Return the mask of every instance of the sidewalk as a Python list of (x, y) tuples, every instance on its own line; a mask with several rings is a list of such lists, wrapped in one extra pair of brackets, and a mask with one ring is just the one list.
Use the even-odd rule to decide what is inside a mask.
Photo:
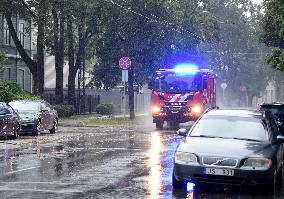
[[(63, 118), (59, 119), (59, 121), (58, 126), (63, 127), (82, 127), (81, 123), (84, 122), (88, 122), (94, 120), (98, 118), (112, 118), (110, 117), (119, 118), (123, 118), (124, 116), (124, 115), (116, 115), (106, 116), (102, 116), (95, 114), (90, 114), (88, 115), (79, 115), (73, 116), (69, 118)], [(135, 115), (136, 117), (135, 119), (146, 116), (148, 116), (148, 114), (142, 114), (140, 113)], [(125, 117), (127, 120), (129, 117), (129, 115), (125, 115)]]

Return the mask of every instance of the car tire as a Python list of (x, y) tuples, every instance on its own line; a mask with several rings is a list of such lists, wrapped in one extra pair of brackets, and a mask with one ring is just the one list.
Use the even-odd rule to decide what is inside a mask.
[(164, 121), (156, 121), (156, 129), (163, 129)]
[(33, 131), (32, 135), (34, 136), (38, 136), (40, 131), (40, 126), (41, 124), (39, 120), (38, 123), (36, 125), (36, 130)]
[(170, 122), (168, 122), (168, 124), (169, 128), (175, 130), (179, 129), (179, 123), (174, 121)]
[(52, 129), (48, 130), (50, 131), (50, 134), (55, 134), (57, 129), (57, 121), (54, 121)]
[(280, 170), (278, 174), (277, 175), (276, 180), (277, 184), (281, 184), (283, 180), (283, 162), (282, 162)]
[(173, 189), (179, 189), (183, 188), (184, 184), (183, 182), (176, 179), (173, 173), (172, 178), (172, 183)]
[(263, 188), (266, 190), (270, 193), (274, 193), (276, 191), (277, 181), (277, 174), (275, 169), (274, 173), (273, 178), (267, 187)]
[(19, 129), (21, 128), (17, 127), (19, 128), (14, 129), (12, 137), (12, 139), (17, 139), (19, 136)]

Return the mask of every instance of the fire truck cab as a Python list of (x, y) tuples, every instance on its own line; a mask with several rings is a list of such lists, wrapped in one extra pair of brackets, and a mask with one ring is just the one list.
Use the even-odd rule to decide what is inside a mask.
[(211, 69), (199, 69), (195, 66), (185, 67), (178, 67), (174, 69), (161, 69), (156, 71), (155, 75), (150, 84), (150, 88), (152, 89), (151, 106), (152, 117), (157, 129), (162, 129), (164, 122), (170, 123), (172, 125), (177, 126), (181, 123), (197, 120), (206, 109), (212, 107), (216, 107), (216, 76)]

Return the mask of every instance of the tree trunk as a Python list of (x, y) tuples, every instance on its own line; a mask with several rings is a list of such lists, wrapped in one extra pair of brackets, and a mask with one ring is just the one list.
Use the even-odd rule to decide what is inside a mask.
[(32, 75), (34, 83), (33, 86), (34, 84), (33, 90), (35, 94), (37, 89), (37, 62), (31, 59), (30, 55), (26, 52), (19, 39), (16, 31), (12, 22), (12, 14), (10, 10), (6, 10), (5, 15), (5, 16), (8, 26), (11, 36), (20, 55), (26, 65), (29, 69)]
[(58, 76), (57, 78), (58, 73), (57, 71), (59, 67), (59, 63), (58, 58), (59, 58), (58, 53), (58, 48), (59, 50), (58, 43), (59, 25), (58, 15), (55, 3), (51, 6), (53, 6), (52, 10), (53, 22), (53, 43), (55, 55), (55, 62), (56, 80), (55, 97), (56, 104), (58, 104), (58, 91), (57, 87), (58, 81)]
[(130, 119), (135, 119), (134, 104), (134, 87), (133, 89), (134, 85), (134, 71), (133, 66), (129, 71), (128, 87), (129, 101), (129, 107)]
[[(63, 9), (64, 5), (64, 3), (61, 3), (59, 17), (60, 22), (58, 25), (58, 17), (57, 20), (57, 27), (55, 27), (57, 31), (55, 34), (54, 41), (56, 46), (56, 42), (57, 44), (56, 53), (55, 56), (55, 60), (57, 63), (55, 64), (56, 74), (56, 86), (55, 95), (56, 99), (55, 99), (57, 104), (63, 103), (64, 99), (63, 90), (63, 76), (64, 56), (64, 36), (65, 28), (64, 30), (65, 22), (65, 14)], [(58, 39), (58, 26), (60, 23), (60, 27), (59, 34), (60, 32), (59, 42)]]
[[(82, 10), (82, 12), (78, 20), (78, 27), (79, 45), (78, 50), (76, 58), (76, 62), (74, 66), (74, 58), (73, 60), (73, 64), (71, 67), (69, 64), (69, 75), (68, 80), (69, 78), (68, 85), (68, 95), (69, 103), (73, 103), (74, 104), (75, 92), (75, 81), (77, 72), (80, 67), (81, 67), (82, 63), (82, 54), (85, 47), (85, 36), (84, 38), (85, 32), (85, 10)], [(74, 56), (74, 47), (73, 49), (73, 58)], [(68, 33), (71, 34), (73, 35), (72, 31)], [(69, 24), (67, 27), (70, 29)], [(80, 107), (80, 105), (78, 104), (79, 106), (77, 107)]]
[(85, 82), (86, 78), (85, 80), (86, 64), (86, 47), (84, 47), (82, 54), (82, 60), (83, 58), (82, 63), (83, 67), (82, 70), (83, 74), (82, 72), (82, 82), (83, 80), (82, 84), (83, 82), (82, 87), (82, 109), (85, 113), (86, 95), (86, 90), (85, 86), (86, 88)]
[(74, 107), (75, 103), (75, 80), (74, 76), (76, 76), (76, 72), (75, 75), (73, 74), (74, 62), (74, 46), (73, 44), (74, 40), (73, 35), (73, 31), (72, 16), (69, 11), (67, 15), (67, 33), (68, 51), (68, 57), (69, 67), (68, 86), (68, 104), (73, 105)]
[(45, 46), (44, 42), (45, 34), (45, 18), (46, 8), (47, 8), (45, 0), (41, 0), (43, 1), (40, 1), (39, 6), (38, 23), (38, 27), (37, 46), (37, 88), (38, 88), (37, 93), (38, 95), (43, 96), (44, 92), (44, 54)]

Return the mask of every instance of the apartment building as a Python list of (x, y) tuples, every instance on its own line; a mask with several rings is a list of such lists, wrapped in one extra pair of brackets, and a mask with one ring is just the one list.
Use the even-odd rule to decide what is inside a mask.
[[(4, 52), (7, 58), (5, 63), (6, 67), (4, 72), (0, 74), (0, 80), (12, 80), (17, 82), (20, 87), (30, 92), (32, 91), (32, 76), (29, 70), (21, 58), (16, 48), (10, 33), (7, 23), (3, 14), (0, 17), (0, 50)], [(24, 19), (18, 16), (12, 18), (13, 23), (16, 30), (19, 38), (24, 48), (30, 56), (32, 54), (32, 34), (30, 33), (31, 25), (30, 21)]]

